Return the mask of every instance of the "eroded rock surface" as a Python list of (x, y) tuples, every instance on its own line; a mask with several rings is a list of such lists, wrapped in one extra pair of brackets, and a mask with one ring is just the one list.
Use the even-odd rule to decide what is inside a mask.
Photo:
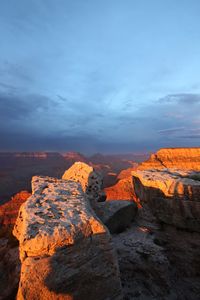
[(133, 178), (133, 182), (136, 196), (139, 198), (141, 203), (147, 203), (150, 208), (159, 220), (168, 224), (172, 224), (178, 227), (196, 231), (200, 231), (200, 181), (191, 178), (198, 178), (198, 173), (192, 172), (168, 169), (158, 170), (153, 169), (144, 171), (139, 170), (132, 172)]
[(124, 232), (113, 236), (114, 244), (117, 250), (119, 262), (123, 291), (125, 300), (131, 300), (135, 299), (142, 300), (153, 300), (157, 299), (168, 300), (176, 300), (180, 299), (189, 300), (199, 300), (200, 290), (200, 257), (199, 253), (200, 241), (200, 234), (196, 232), (191, 233), (186, 231), (177, 229), (173, 226), (167, 225), (162, 225), (155, 223), (151, 220), (148, 222), (140, 217), (137, 223), (134, 223), (131, 228)]
[(100, 173), (96, 171), (93, 167), (88, 165), (88, 164), (81, 162), (76, 162), (67, 170), (65, 172), (62, 177), (62, 179), (67, 180), (72, 180), (81, 184), (83, 190), (93, 205), (95, 206), (95, 202), (101, 201), (105, 201), (105, 195), (103, 191), (102, 192), (103, 183), (103, 179)]
[(117, 259), (112, 247), (111, 238), (107, 230), (96, 216), (91, 208), (88, 200), (84, 195), (80, 184), (73, 181), (60, 180), (48, 177), (33, 177), (32, 184), (33, 195), (21, 206), (14, 230), (14, 235), (18, 238), (20, 246), (21, 272), (20, 281), (17, 299), (60, 299), (81, 300), (85, 299), (89, 300), (122, 299), (120, 280)]
[(111, 233), (116, 233), (121, 232), (131, 225), (132, 222), (135, 218), (137, 211), (137, 205), (132, 201), (133, 202), (127, 201), (107, 201), (105, 202), (99, 203), (97, 209), (96, 207), (96, 212), (98, 216), (101, 220), (108, 228)]
[(176, 168), (184, 170), (200, 170), (200, 148), (163, 148), (158, 151), (154, 154), (152, 154), (148, 160), (144, 162), (141, 163), (138, 168), (141, 170), (154, 169), (172, 168)]

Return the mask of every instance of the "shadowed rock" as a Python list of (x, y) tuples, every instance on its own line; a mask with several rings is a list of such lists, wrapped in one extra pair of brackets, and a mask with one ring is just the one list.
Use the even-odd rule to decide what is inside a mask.
[(129, 226), (134, 219), (136, 215), (137, 211), (137, 206), (134, 202), (126, 201), (117, 201), (113, 200), (115, 201), (109, 201), (103, 202), (98, 204), (98, 208), (96, 208), (96, 212), (98, 216), (101, 220), (108, 228), (111, 233), (117, 233), (121, 232)]
[(14, 229), (14, 235), (18, 238), (20, 246), (20, 258), (22, 263), (20, 281), (17, 299), (67, 299), (80, 300), (87, 299), (89, 300), (122, 299), (120, 280), (117, 259), (112, 247), (111, 238), (107, 230), (104, 226), (98, 219), (91, 208), (88, 200), (84, 195), (80, 184), (73, 181), (60, 180), (48, 177), (33, 177), (32, 183), (33, 195), (21, 206), (17, 220)]

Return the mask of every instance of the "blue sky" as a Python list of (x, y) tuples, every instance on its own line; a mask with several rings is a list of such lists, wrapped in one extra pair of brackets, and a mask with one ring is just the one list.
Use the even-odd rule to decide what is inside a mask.
[(56, 150), (60, 151), (75, 150), (87, 153), (98, 152), (132, 152), (154, 150), (161, 147), (182, 146), (200, 146), (200, 22), (199, 18), (200, 4), (199, 0), (142, 0), (138, 1), (132, 0), (39, 0), (8, 0), (0, 2), (0, 35), (1, 39), (0, 56), (0, 150)]

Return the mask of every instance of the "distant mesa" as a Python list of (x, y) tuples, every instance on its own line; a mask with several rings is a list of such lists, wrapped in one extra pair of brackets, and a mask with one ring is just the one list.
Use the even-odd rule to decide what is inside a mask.
[(142, 170), (151, 169), (176, 168), (186, 170), (200, 170), (200, 148), (196, 147), (197, 148), (165, 148), (161, 149), (154, 154), (153, 153), (147, 161), (143, 162), (139, 165), (138, 169)]
[(64, 157), (64, 159), (73, 161), (74, 162), (80, 161), (81, 162), (87, 162), (88, 160), (85, 156), (78, 152), (67, 152), (65, 153), (61, 153), (62, 157)]

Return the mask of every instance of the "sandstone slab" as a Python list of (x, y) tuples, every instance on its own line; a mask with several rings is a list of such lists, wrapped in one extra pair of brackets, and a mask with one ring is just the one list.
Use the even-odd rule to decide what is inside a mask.
[(147, 203), (148, 205), (159, 220), (169, 224), (172, 224), (178, 227), (196, 231), (200, 231), (200, 181), (192, 179), (199, 175), (196, 173), (169, 169), (159, 170), (152, 169), (154, 170), (139, 170), (132, 172), (133, 178), (133, 182), (136, 195), (140, 200), (141, 203)]
[(20, 258), (22, 263), (20, 281), (17, 299), (42, 299), (72, 299), (80, 300), (87, 299), (89, 300), (122, 299), (121, 289), (118, 266), (116, 256), (112, 246), (111, 238), (106, 228), (98, 219), (91, 208), (88, 200), (85, 196), (79, 183), (72, 181), (60, 180), (48, 177), (37, 177), (33, 177), (32, 184), (33, 195), (21, 206), (17, 220), (14, 229), (14, 235), (19, 239)]

